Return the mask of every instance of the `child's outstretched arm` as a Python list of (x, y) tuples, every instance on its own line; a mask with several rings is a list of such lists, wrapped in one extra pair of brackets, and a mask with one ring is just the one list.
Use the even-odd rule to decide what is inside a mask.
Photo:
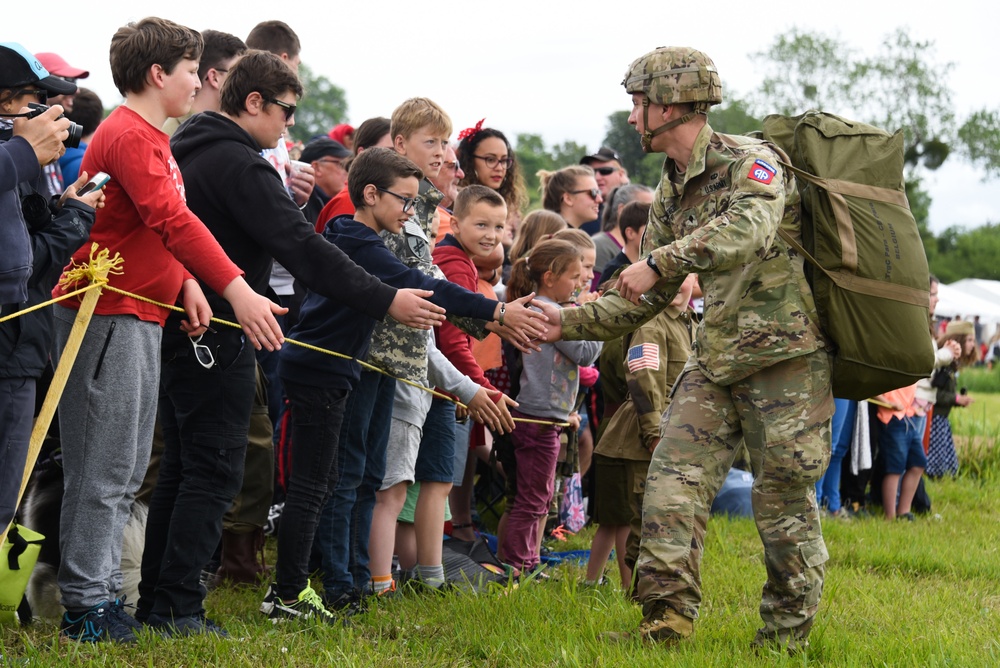
[(418, 329), (429, 329), (445, 320), (445, 310), (426, 299), (434, 293), (428, 290), (410, 289), (399, 289), (388, 310), (388, 314), (404, 325)]

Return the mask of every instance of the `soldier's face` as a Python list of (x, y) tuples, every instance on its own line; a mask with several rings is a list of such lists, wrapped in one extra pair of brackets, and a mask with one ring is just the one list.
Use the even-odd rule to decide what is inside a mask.
[[(662, 105), (650, 103), (648, 106), (648, 110), (644, 111), (643, 103), (646, 98), (645, 94), (635, 93), (632, 96), (632, 108), (629, 116), (628, 121), (636, 130), (641, 135), (648, 131), (652, 131), (663, 125), (666, 121), (664, 119), (666, 108)], [(647, 148), (644, 144), (644, 151), (650, 152), (652, 147)], [(649, 127), (646, 126), (648, 121)]]

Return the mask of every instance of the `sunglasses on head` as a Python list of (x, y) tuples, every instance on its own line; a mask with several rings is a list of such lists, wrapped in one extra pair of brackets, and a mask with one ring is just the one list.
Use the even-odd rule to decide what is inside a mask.
[(605, 166), (605, 167), (594, 168), (595, 173), (605, 176), (609, 176), (620, 169), (616, 167)]

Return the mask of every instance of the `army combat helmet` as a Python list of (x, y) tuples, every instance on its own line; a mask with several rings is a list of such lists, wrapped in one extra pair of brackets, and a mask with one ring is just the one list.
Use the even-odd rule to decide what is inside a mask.
[[(660, 47), (635, 60), (629, 67), (622, 83), (629, 94), (643, 93), (643, 125), (645, 130), (641, 137), (642, 148), (650, 152), (653, 137), (671, 128), (691, 120), (698, 113), (707, 114), (709, 107), (722, 102), (722, 88), (721, 81), (713, 61), (703, 52), (687, 47)], [(648, 106), (652, 103), (666, 106), (691, 103), (695, 110), (650, 132), (648, 121)]]

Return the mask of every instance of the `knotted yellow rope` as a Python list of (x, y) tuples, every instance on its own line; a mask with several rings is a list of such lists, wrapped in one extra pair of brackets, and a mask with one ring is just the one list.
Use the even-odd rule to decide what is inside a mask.
[[(105, 290), (160, 307), (167, 310), (184, 313), (184, 309), (175, 305), (170, 305), (108, 285), (107, 275), (124, 275), (124, 260), (117, 251), (112, 258), (109, 248), (98, 250), (98, 244), (93, 242), (88, 261), (83, 263), (73, 263), (64, 273), (58, 284), (64, 289), (86, 282), (87, 286), (2, 318), (0, 322), (15, 318), (45, 307), (62, 300), (77, 296), (95, 288), (101, 287)], [(410, 380), (393, 376), (384, 369), (341, 353), (287, 338), (284, 342), (317, 352), (356, 362), (363, 368), (379, 373), (426, 392), (435, 397), (452, 402), (464, 408), (468, 408), (465, 404), (449, 396)], [(568, 422), (559, 422), (526, 418), (512, 418), (517, 422), (552, 425), (566, 427), (570, 426)], [(240, 324), (219, 318), (213, 317), (211, 322), (241, 329)]]

